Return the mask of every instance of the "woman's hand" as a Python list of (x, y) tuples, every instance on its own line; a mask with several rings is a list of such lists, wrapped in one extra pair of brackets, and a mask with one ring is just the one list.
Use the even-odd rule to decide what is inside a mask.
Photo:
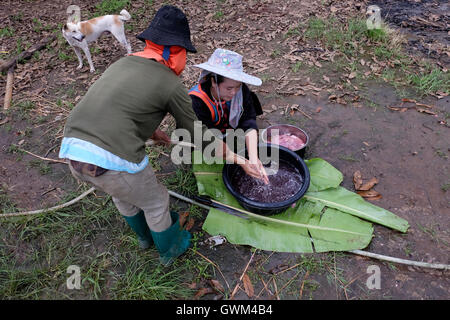
[(265, 170), (260, 160), (259, 159), (251, 161), (231, 151), (226, 144), (222, 141), (219, 142), (223, 145), (218, 151), (221, 152), (221, 156), (229, 163), (234, 163), (240, 165), (247, 174), (257, 179), (262, 180), (265, 184), (269, 184), (269, 179)]
[(249, 158), (249, 163), (246, 167), (242, 166), (244, 170), (248, 174), (255, 178), (263, 180), (265, 184), (269, 184), (269, 180), (266, 171), (258, 157), (258, 137), (257, 130), (253, 129), (247, 133), (245, 137)]
[(256, 163), (245, 159), (245, 163), (241, 164), (240, 164), (243, 169), (246, 173), (247, 174), (257, 179), (258, 179), (262, 180), (265, 184), (269, 184), (269, 179), (266, 172), (264, 167), (259, 159), (258, 159)]

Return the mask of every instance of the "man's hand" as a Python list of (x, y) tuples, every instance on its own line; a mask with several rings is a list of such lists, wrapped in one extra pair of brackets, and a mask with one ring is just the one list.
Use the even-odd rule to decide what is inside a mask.
[(155, 143), (156, 144), (163, 144), (167, 145), (171, 144), (171, 141), (169, 137), (166, 133), (159, 129), (156, 129), (151, 138)]

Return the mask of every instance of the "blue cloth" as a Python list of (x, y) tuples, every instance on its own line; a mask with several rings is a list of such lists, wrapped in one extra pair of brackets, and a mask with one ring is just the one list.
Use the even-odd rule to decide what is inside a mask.
[(96, 165), (109, 170), (122, 171), (130, 173), (136, 173), (144, 169), (148, 165), (149, 161), (147, 156), (139, 163), (133, 163), (125, 160), (89, 142), (76, 138), (72, 138), (64, 137), (60, 148), (59, 157), (79, 161)]

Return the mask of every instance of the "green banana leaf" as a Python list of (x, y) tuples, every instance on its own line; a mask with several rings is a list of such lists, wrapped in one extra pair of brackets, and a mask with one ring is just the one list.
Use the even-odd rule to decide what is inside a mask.
[(314, 202), (320, 202), (328, 207), (333, 208), (352, 215), (357, 216), (366, 220), (386, 226), (402, 232), (406, 232), (409, 226), (407, 221), (397, 216), (389, 211), (365, 201), (362, 197), (355, 193), (349, 191), (342, 187), (336, 187), (338, 188), (329, 189), (317, 192), (312, 192), (308, 191), (304, 196), (305, 199)]
[[(222, 234), (232, 243), (250, 245), (259, 249), (283, 252), (315, 252), (321, 252), (335, 250), (349, 250), (365, 248), (371, 241), (373, 229), (371, 224), (354, 217), (332, 209), (326, 209), (323, 204), (304, 201), (300, 201), (295, 208), (291, 208), (280, 214), (269, 217), (252, 218), (245, 220), (228, 214), (216, 209), (211, 209), (203, 225), (204, 230), (213, 235)], [(215, 165), (193, 164), (193, 170), (196, 177), (199, 194), (208, 196), (220, 202), (243, 210), (235, 198), (231, 195), (223, 184), (222, 175), (222, 165)], [(341, 184), (342, 177), (336, 169), (321, 159), (314, 159), (311, 163), (311, 172), (314, 190), (320, 190)], [(315, 181), (317, 171), (323, 172)], [(330, 172), (327, 180), (325, 171)]]
[(309, 170), (311, 178), (310, 181), (310, 185), (308, 191), (317, 191), (324, 190), (330, 188), (336, 188), (342, 183), (343, 179), (343, 175), (340, 171), (335, 168), (330, 164), (322, 159), (318, 158), (312, 158), (314, 159), (304, 160)]
[(304, 253), (362, 249), (370, 243), (372, 237), (373, 229), (371, 224), (355, 217), (332, 209), (324, 209), (323, 205), (302, 200), (295, 208), (291, 208), (282, 213), (269, 218), (251, 219), (247, 220), (233, 216), (216, 209), (211, 209), (203, 226), (204, 230), (213, 235), (221, 234), (226, 237), (229, 242), (234, 244), (249, 245), (259, 249), (282, 252), (300, 252)]
[[(253, 215), (247, 220), (233, 216), (216, 209), (211, 209), (203, 225), (203, 229), (212, 235), (220, 234), (226, 237), (230, 243), (248, 245), (265, 250), (284, 252), (307, 252), (345, 251), (365, 248), (371, 241), (373, 230), (372, 224), (359, 218), (360, 217), (402, 230), (406, 227), (403, 221), (390, 212), (366, 202), (358, 195), (339, 187), (343, 179), (342, 174), (324, 159), (316, 158), (305, 161), (309, 169), (311, 176), (310, 188), (304, 198), (297, 202), (296, 208), (290, 208), (282, 213), (268, 217)], [(224, 204), (243, 210), (237, 201), (228, 191), (223, 183), (222, 176), (223, 165), (219, 164), (208, 165), (204, 164), (193, 164), (193, 170), (196, 177), (199, 194), (208, 196)], [(345, 195), (343, 202), (339, 200)]]

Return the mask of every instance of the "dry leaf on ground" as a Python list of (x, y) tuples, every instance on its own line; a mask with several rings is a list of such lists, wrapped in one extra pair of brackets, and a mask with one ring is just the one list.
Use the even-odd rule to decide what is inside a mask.
[(361, 185), (357, 190), (362, 191), (367, 191), (371, 189), (374, 185), (378, 183), (378, 179), (374, 177), (367, 182)]
[(195, 282), (192, 283), (187, 286), (191, 289), (196, 289), (197, 287), (197, 283)]
[(248, 275), (246, 274), (244, 274), (242, 280), (244, 285), (244, 289), (247, 295), (251, 298), (254, 294), (254, 289), (250, 279)]
[(187, 231), (191, 230), (195, 223), (195, 219), (191, 218), (189, 218), (187, 224), (186, 222), (185, 230), (189, 230)]
[(371, 191), (358, 191), (358, 194), (364, 198), (366, 200), (372, 201), (374, 200), (378, 200), (382, 198), (381, 194), (380, 194), (374, 190), (369, 190)]
[(368, 190), (366, 191), (357, 191), (358, 194), (363, 197), (366, 198), (376, 197), (380, 195), (377, 191), (373, 190)]
[(225, 291), (224, 287), (221, 284), (218, 280), (211, 279), (210, 281), (209, 279), (209, 283), (212, 287), (212, 288), (221, 293), (224, 293)]
[(353, 177), (353, 181), (355, 189), (355, 190), (359, 190), (362, 184), (362, 178), (361, 174), (359, 170), (358, 170), (354, 173)]
[(361, 173), (358, 169), (354, 174), (353, 177), (353, 181), (356, 192), (361, 196), (367, 200), (377, 200), (382, 198), (381, 194), (371, 188), (380, 181), (375, 177), (371, 178), (370, 180), (364, 183), (362, 177)]
[(204, 287), (205, 288), (200, 288), (197, 292), (194, 297), (196, 299), (198, 299), (203, 296), (207, 294), (214, 293), (214, 290), (212, 288), (208, 288)]
[(415, 109), (419, 112), (428, 114), (432, 115), (436, 115), (437, 114), (427, 109), (421, 108), (417, 108)]
[(183, 227), (186, 222), (188, 215), (189, 217), (189, 212), (187, 211), (183, 212), (180, 212), (179, 215), (179, 222), (181, 227)]

